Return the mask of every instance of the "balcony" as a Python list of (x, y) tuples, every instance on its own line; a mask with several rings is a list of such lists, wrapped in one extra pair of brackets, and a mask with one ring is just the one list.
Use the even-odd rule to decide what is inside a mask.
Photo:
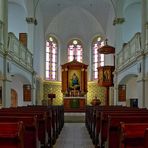
[(116, 69), (119, 70), (124, 69), (124, 67), (126, 67), (132, 63), (133, 62), (137, 60), (137, 57), (141, 56), (143, 54), (143, 50), (141, 48), (141, 33), (137, 32), (139, 33), (136, 33), (132, 39), (127, 43), (124, 44), (121, 51), (117, 54), (117, 58)]
[(33, 57), (31, 52), (22, 44), (12, 32), (11, 31), (8, 35), (8, 53), (11, 57), (12, 61), (13, 60), (25, 68), (29, 70), (32, 70), (33, 68)]

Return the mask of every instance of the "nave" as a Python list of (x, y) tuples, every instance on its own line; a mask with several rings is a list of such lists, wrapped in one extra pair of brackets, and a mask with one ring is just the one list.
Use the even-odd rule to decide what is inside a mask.
[(87, 130), (84, 123), (65, 123), (63, 128), (56, 142), (56, 143), (53, 148), (94, 148), (94, 145), (92, 144), (92, 140), (91, 140)]

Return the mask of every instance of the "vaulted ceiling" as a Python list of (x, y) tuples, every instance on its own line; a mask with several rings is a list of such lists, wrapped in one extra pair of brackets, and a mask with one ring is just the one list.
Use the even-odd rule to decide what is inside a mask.
[[(101, 26), (106, 26), (110, 13), (114, 15), (115, 12), (114, 11), (116, 7), (116, 5), (119, 0), (31, 0), (33, 1), (34, 9), (35, 13), (40, 6), (40, 9), (42, 14), (45, 30), (46, 30), (52, 20), (58, 15), (64, 11), (67, 10), (66, 13), (72, 9), (74, 8), (78, 8), (75, 10), (79, 10), (81, 9), (96, 19), (96, 21), (100, 22), (101, 24)], [(30, 0), (7, 0), (10, 2), (14, 2), (22, 5), (26, 3), (28, 1), (29, 4), (30, 2)], [(85, 16), (79, 16), (83, 19), (85, 19)], [(75, 15), (77, 15), (76, 13)], [(66, 17), (65, 19), (67, 19)]]
[(42, 10), (45, 23), (45, 26), (47, 26), (50, 21), (57, 15), (63, 11), (69, 8), (71, 8), (76, 7), (81, 8), (85, 10), (93, 16), (100, 22), (102, 21), (104, 25), (105, 24), (107, 19), (110, 12), (113, 11), (113, 7), (111, 1), (109, 0), (40, 0), (39, 3), (41, 7), (41, 11)]

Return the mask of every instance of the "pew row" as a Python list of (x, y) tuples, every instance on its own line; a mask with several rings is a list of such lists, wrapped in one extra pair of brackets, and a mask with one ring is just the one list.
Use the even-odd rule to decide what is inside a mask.
[(23, 122), (2, 122), (4, 123), (0, 123), (0, 147), (3, 148), (24, 148), (24, 131)]
[(148, 123), (127, 123), (121, 122), (120, 124), (121, 130), (120, 128), (120, 133), (119, 148), (147, 148), (148, 144), (147, 146), (147, 139), (144, 137), (147, 137), (147, 130), (146, 130), (148, 127)]
[(10, 108), (6, 108), (0, 109), (0, 116), (9, 116), (7, 117), (16, 116), (19, 118), (20, 117), (27, 116), (34, 117), (32, 116), (37, 116), (37, 129), (38, 137), (37, 137), (41, 147), (46, 147), (51, 148), (55, 142), (61, 130), (64, 125), (64, 110), (63, 106), (53, 106), (55, 107), (47, 106), (27, 106), (24, 107)]

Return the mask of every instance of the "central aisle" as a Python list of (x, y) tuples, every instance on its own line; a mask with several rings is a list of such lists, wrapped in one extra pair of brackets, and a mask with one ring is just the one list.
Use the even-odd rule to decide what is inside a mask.
[(94, 145), (93, 145), (87, 130), (84, 123), (65, 123), (63, 128), (60, 134), (58, 139), (57, 139), (56, 143), (53, 148), (94, 148)]

